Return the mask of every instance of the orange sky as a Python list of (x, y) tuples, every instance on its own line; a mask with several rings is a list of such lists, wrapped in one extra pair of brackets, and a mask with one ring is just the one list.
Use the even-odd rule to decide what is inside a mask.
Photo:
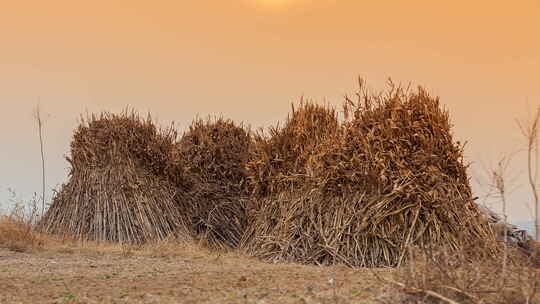
[[(468, 140), (467, 155), (469, 161), (487, 160), (517, 147), (519, 143), (514, 118), (527, 114), (526, 101), (533, 107), (540, 103), (540, 1), (465, 1), (429, 1), (287, 0), (173, 1), (51, 1), (4, 1), (0, 6), (0, 99), (3, 106), (0, 115), (0, 136), (3, 146), (0, 152), (0, 200), (5, 201), (7, 187), (13, 187), (20, 196), (26, 197), (40, 188), (38, 144), (31, 113), (38, 100), (45, 112), (50, 113), (45, 130), (49, 188), (65, 180), (67, 162), (63, 161), (78, 115), (84, 111), (119, 110), (129, 105), (143, 112), (149, 110), (164, 124), (175, 120), (182, 129), (195, 115), (220, 114), (257, 127), (270, 124), (286, 116), (290, 103), (303, 96), (339, 105), (343, 95), (353, 93), (357, 76), (365, 77), (372, 88), (381, 89), (389, 76), (398, 81), (424, 85), (439, 97), (451, 112), (457, 139)], [(528, 219), (527, 209), (518, 206), (510, 213), (514, 220)], [(528, 198), (518, 190), (514, 195), (516, 202)], [(518, 157), (515, 172), (522, 170)]]

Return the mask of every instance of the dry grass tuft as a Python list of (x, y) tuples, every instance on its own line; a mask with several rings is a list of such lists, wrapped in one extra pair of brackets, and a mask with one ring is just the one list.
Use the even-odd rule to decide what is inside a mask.
[(369, 94), (361, 88), (356, 102), (348, 99), (345, 105), (345, 121), (338, 125), (333, 110), (318, 106), (304, 105), (290, 117), (284, 127), (272, 129), (271, 137), (259, 140), (255, 159), (248, 164), (250, 177), (255, 185), (258, 202), (249, 209), (250, 224), (243, 243), (249, 253), (271, 260), (318, 264), (342, 264), (365, 267), (397, 266), (406, 258), (406, 248), (410, 245), (418, 246), (446, 244), (455, 251), (473, 242), (479, 250), (497, 251), (492, 230), (474, 204), (463, 158), (463, 146), (453, 141), (448, 112), (441, 108), (438, 100), (421, 88), (413, 92), (392, 85), (387, 92), (377, 95)]
[(466, 250), (458, 251), (441, 248), (434, 250), (421, 250), (416, 248), (409, 251), (409, 258), (407, 263), (395, 271), (392, 279), (380, 279), (387, 284), (387, 290), (384, 296), (384, 303), (458, 303), (462, 304), (497, 303), (505, 304), (540, 303), (540, 269), (534, 266), (534, 261), (530, 258), (515, 250), (510, 250), (510, 263), (505, 265), (502, 256), (498, 258), (488, 257), (481, 259), (477, 256), (472, 258)]
[(37, 206), (38, 200), (35, 198), (27, 204), (17, 201), (13, 201), (15, 204), (8, 214), (0, 215), (0, 247), (5, 247), (12, 251), (23, 252), (42, 248), (44, 244), (49, 238), (48, 236), (40, 233), (35, 230), (35, 224), (38, 219), (38, 210)]
[(16, 220), (9, 216), (3, 215), (5, 216), (0, 216), (0, 246), (8, 249), (14, 251), (22, 252), (39, 248), (43, 245), (42, 237), (34, 231), (33, 227), (27, 223)]

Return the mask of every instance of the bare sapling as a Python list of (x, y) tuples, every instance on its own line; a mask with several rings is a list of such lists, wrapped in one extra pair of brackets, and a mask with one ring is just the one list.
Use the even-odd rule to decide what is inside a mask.
[(521, 120), (516, 120), (522, 134), (525, 138), (527, 143), (527, 159), (528, 179), (531, 190), (533, 196), (535, 225), (535, 239), (540, 241), (540, 208), (537, 188), (538, 166), (538, 129), (540, 122), (540, 107), (537, 107), (536, 112), (532, 120), (525, 121)]
[(42, 203), (41, 210), (41, 216), (43, 216), (45, 208), (45, 161), (44, 157), (43, 138), (42, 129), (43, 131), (43, 120), (39, 104), (38, 104), (35, 109), (34, 118), (37, 124), (38, 128), (40, 147), (41, 162), (42, 176), (42, 195), (41, 199)]
[(508, 187), (506, 180), (507, 171), (512, 157), (503, 156), (498, 162), (496, 166), (489, 169), (491, 178), (489, 186), (491, 192), (495, 192), (502, 204), (503, 228), (503, 239), (504, 247), (502, 267), (502, 277), (504, 282), (506, 275), (507, 264), (508, 254), (508, 239), (507, 202), (506, 198)]

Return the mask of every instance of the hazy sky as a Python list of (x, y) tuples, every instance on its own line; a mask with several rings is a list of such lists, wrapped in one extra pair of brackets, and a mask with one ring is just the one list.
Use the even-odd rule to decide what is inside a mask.
[[(269, 0), (71, 1), (3, 1), (0, 5), (0, 140), (0, 202), (8, 200), (8, 188), (13, 188), (21, 199), (40, 191), (40, 164), (37, 131), (31, 112), (39, 100), (43, 111), (48, 114), (44, 130), (48, 190), (65, 181), (68, 168), (63, 156), (69, 151), (70, 137), (81, 113), (104, 110), (117, 112), (128, 105), (142, 112), (150, 111), (162, 125), (175, 120), (181, 130), (197, 115), (219, 114), (260, 128), (284, 118), (293, 102), (303, 96), (340, 105), (343, 95), (354, 93), (357, 75), (366, 78), (371, 89), (382, 89), (388, 76), (399, 82), (423, 85), (442, 100), (451, 113), (456, 139), (467, 140), (466, 158), (475, 164), (471, 172), (476, 178), (480, 161), (496, 160), (499, 155), (520, 148), (521, 143), (514, 119), (524, 116), (540, 103), (540, 1), (447, 1)], [(512, 194), (510, 216), (513, 221), (527, 220), (529, 215), (522, 202), (529, 199), (523, 187)], [(524, 183), (523, 154), (517, 156), (511, 174), (520, 175), (517, 184)]]

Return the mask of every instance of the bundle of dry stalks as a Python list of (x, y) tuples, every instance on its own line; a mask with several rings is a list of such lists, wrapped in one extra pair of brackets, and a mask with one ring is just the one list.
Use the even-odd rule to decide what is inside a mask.
[(81, 117), (81, 123), (74, 133), (71, 145), (71, 157), (66, 158), (72, 167), (72, 172), (80, 168), (89, 168), (102, 167), (112, 164), (123, 164), (143, 167), (156, 176), (164, 177), (182, 187), (189, 187), (189, 182), (185, 178), (180, 163), (180, 156), (176, 148), (177, 132), (172, 126), (164, 129), (158, 129), (153, 122), (149, 114), (144, 120), (134, 111), (126, 110), (119, 115), (106, 112), (97, 115), (91, 114), (87, 118)]
[(85, 240), (101, 240), (131, 243), (138, 243), (163, 239), (172, 235), (187, 237), (188, 228), (186, 215), (179, 210), (176, 202), (188, 199), (180, 189), (189, 187), (179, 164), (178, 155), (175, 151), (176, 132), (172, 128), (165, 130), (158, 130), (152, 122), (150, 117), (142, 120), (135, 112), (118, 114), (104, 113), (98, 116), (93, 115), (83, 121), (74, 134), (71, 146), (71, 158), (67, 158), (71, 165), (68, 184), (63, 185), (53, 200), (52, 204), (39, 224), (40, 229), (53, 234), (66, 235)]
[(178, 150), (181, 157), (181, 163), (194, 184), (189, 193), (191, 200), (187, 202), (180, 202), (181, 208), (187, 210), (191, 217), (191, 226), (195, 235), (205, 245), (212, 248), (220, 248), (237, 247), (247, 224), (245, 209), (248, 194), (246, 179), (245, 164), (249, 158), (249, 152), (251, 144), (251, 137), (249, 131), (241, 125), (236, 125), (233, 121), (220, 118), (210, 118), (206, 120), (196, 119), (178, 143)]
[[(345, 105), (345, 121), (336, 129), (332, 124), (311, 124), (309, 115), (298, 116), (296, 133), (312, 136), (306, 142), (314, 142), (308, 148), (292, 134), (283, 139), (266, 139), (258, 150), (257, 159), (249, 163), (251, 179), (257, 189), (267, 189), (258, 193), (258, 201), (249, 211), (252, 220), (244, 239), (244, 245), (252, 254), (273, 260), (321, 264), (343, 263), (351, 266), (372, 267), (399, 265), (405, 257), (405, 248), (412, 244), (419, 246), (445, 244), (456, 250), (472, 242), (480, 249), (496, 250), (493, 232), (473, 202), (461, 145), (453, 141), (448, 113), (440, 107), (438, 99), (430, 97), (422, 88), (411, 93), (393, 85), (386, 94), (372, 95), (361, 89), (356, 103), (348, 99)], [(297, 157), (285, 158), (286, 152), (274, 153), (280, 149), (298, 152)], [(333, 110), (326, 111), (333, 118)], [(288, 133), (274, 132), (274, 136)], [(314, 133), (310, 128), (319, 128)]]
[(333, 109), (310, 102), (301, 101), (298, 107), (292, 107), (292, 112), (287, 118), (283, 127), (279, 125), (270, 128), (268, 133), (261, 132), (255, 136), (252, 160), (247, 164), (247, 168), (254, 193), (259, 197), (277, 193), (283, 191), (301, 188), (305, 185), (310, 174), (306, 165), (308, 161), (317, 151), (316, 147), (338, 131), (339, 127), (337, 114)]

